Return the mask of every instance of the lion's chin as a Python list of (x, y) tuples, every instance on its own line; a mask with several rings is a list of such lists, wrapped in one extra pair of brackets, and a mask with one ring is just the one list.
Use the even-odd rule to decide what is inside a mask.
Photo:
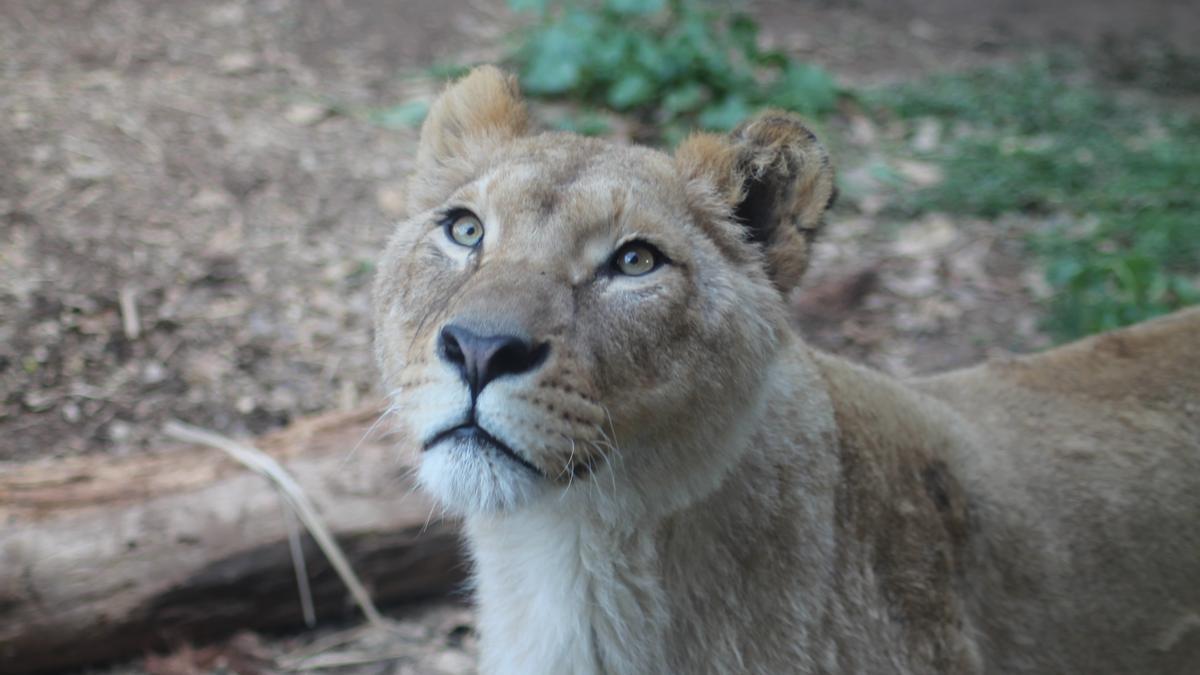
[(540, 499), (551, 488), (551, 482), (530, 465), (506, 448), (494, 444), (482, 436), (468, 433), (452, 433), (430, 444), (422, 454), (418, 475), (419, 482), (444, 508), (459, 515), (505, 512), (518, 509)]

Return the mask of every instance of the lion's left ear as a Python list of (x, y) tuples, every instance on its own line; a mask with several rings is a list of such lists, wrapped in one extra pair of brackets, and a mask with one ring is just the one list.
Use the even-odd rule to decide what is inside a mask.
[(496, 147), (527, 134), (529, 119), (515, 78), (492, 66), (480, 66), (449, 86), (434, 103), (422, 126), (415, 170), (409, 188), (409, 212), (418, 212), (438, 205), (456, 188), (469, 180)]
[(823, 215), (836, 198), (833, 168), (826, 152), (813, 133), (794, 115), (779, 111), (767, 111), (742, 124), (727, 136), (699, 134), (687, 139), (675, 152), (676, 161), (686, 179), (706, 181), (729, 208), (735, 219), (745, 228), (745, 238), (763, 247), (769, 275), (776, 287), (786, 293), (796, 286), (808, 267), (811, 247), (823, 223)]

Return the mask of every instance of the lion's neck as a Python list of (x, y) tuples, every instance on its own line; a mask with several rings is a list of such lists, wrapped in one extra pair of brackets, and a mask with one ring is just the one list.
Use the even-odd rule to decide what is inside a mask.
[(643, 672), (643, 664), (663, 663), (662, 654), (654, 653), (662, 643), (651, 638), (661, 630), (665, 616), (653, 538), (624, 534), (544, 510), (509, 519), (473, 520), (467, 526), (474, 553), (483, 650), (483, 672), (498, 674), (537, 673), (573, 674)]
[[(724, 452), (737, 456), (710, 492), (648, 522), (643, 518), (596, 518), (567, 500), (510, 515), (471, 518), (466, 527), (475, 558), (484, 673), (646, 673), (687, 669), (689, 655), (675, 645), (710, 644), (714, 652), (704, 654), (713, 670), (743, 671), (741, 635), (749, 622), (762, 626), (756, 644), (778, 643), (780, 649), (795, 652), (797, 634), (810, 629), (791, 622), (771, 628), (772, 616), (794, 615), (795, 593), (803, 593), (818, 607), (823, 605), (832, 554), (832, 499), (829, 488), (837, 459), (822, 449), (831, 437), (829, 403), (822, 393), (801, 388), (818, 377), (806, 357), (782, 365), (764, 393), (764, 404), (746, 424), (729, 423), (730, 428), (745, 429), (726, 439)], [(713, 447), (680, 448), (692, 458), (713, 453)], [(797, 438), (812, 452), (795, 453)], [(788, 589), (779, 588), (779, 578), (788, 578)], [(803, 623), (818, 621), (815, 611)], [(769, 545), (783, 554), (768, 555)]]

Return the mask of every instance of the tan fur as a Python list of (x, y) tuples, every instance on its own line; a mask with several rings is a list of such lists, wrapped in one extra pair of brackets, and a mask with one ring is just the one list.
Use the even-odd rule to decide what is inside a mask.
[[(799, 281), (834, 188), (828, 157), (811, 133), (788, 113), (767, 112), (726, 136), (697, 135), (671, 155), (563, 134), (526, 135), (527, 118), (511, 79), (487, 67), (452, 86), (433, 108), (423, 130), (410, 217), (399, 225), (381, 263), (376, 288), (377, 353), (397, 419), (418, 445), (421, 483), (449, 510), (463, 515), (475, 568), (484, 673), (1200, 673), (1200, 309), (1052, 351), (905, 383), (808, 349), (789, 328), (784, 293)], [(451, 322), (485, 333), (523, 334), (547, 344), (547, 359), (531, 372), (497, 378), (475, 399), (438, 351), (438, 333)], [(489, 449), (450, 443), (425, 445), (473, 408), (479, 423), (539, 472)], [(655, 244), (671, 261), (643, 278), (607, 273), (614, 250), (633, 237)], [(448, 207), (470, 209), (486, 229), (478, 250), (449, 243), (437, 221)]]

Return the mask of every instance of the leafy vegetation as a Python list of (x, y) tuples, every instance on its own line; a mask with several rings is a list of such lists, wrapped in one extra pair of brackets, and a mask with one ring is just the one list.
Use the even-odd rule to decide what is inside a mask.
[(375, 124), (388, 129), (418, 128), (428, 112), (429, 104), (423, 101), (410, 101), (389, 107), (370, 111), (367, 118)]
[[(833, 110), (840, 92), (832, 77), (823, 69), (794, 60), (781, 51), (761, 48), (757, 24), (746, 14), (719, 10), (702, 0), (580, 0), (557, 2), (546, 0), (508, 0), (513, 9), (534, 14), (534, 20), (513, 56), (527, 94), (568, 98), (588, 106), (609, 109), (639, 117), (671, 144), (693, 127), (727, 131), (760, 107), (775, 106), (817, 117)], [(604, 125), (582, 124), (581, 131), (602, 131)]]
[(1073, 83), (1054, 65), (1044, 59), (1019, 66), (948, 76), (879, 93), (871, 97), (880, 107), (906, 118), (933, 117), (954, 131), (952, 140), (929, 154), (944, 166), (945, 180), (917, 194), (909, 207), (921, 210), (933, 209), (992, 217), (1009, 210), (1068, 216), (1031, 237), (1030, 245), (1044, 263), (1047, 281), (1053, 290), (1047, 328), (1064, 339), (1126, 325), (1200, 301), (1200, 120), (1194, 115), (1171, 113), (1145, 103), (1134, 106), (1087, 84)]
[[(1020, 65), (942, 77), (904, 86), (856, 94), (881, 116), (939, 119), (951, 138), (923, 154), (942, 165), (944, 178), (907, 201), (910, 211), (938, 210), (992, 218), (1012, 210), (1045, 217), (1045, 227), (1030, 237), (1029, 245), (1041, 262), (1052, 291), (1046, 327), (1062, 340), (1126, 325), (1200, 300), (1200, 119), (1146, 104), (1130, 104), (1092, 85), (1070, 79), (1073, 69), (1042, 59)], [(747, 15), (720, 9), (702, 0), (508, 0), (513, 9), (533, 16), (512, 55), (527, 94), (571, 100), (583, 109), (558, 125), (585, 134), (607, 133), (603, 108), (640, 120), (649, 132), (640, 140), (676, 142), (690, 129), (728, 130), (757, 109), (774, 105), (817, 118), (832, 112), (843, 93), (826, 71), (760, 45), (757, 24)]]

